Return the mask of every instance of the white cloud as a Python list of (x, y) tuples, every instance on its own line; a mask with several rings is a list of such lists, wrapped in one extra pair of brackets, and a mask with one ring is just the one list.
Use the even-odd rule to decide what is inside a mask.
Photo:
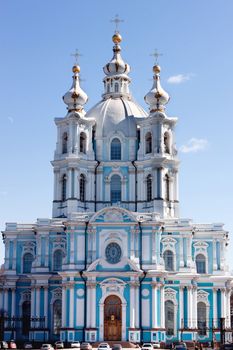
[(207, 149), (208, 145), (209, 145), (207, 140), (205, 139), (203, 139), (191, 138), (187, 143), (186, 145), (182, 145), (180, 148), (180, 152), (185, 153), (189, 153), (193, 152), (193, 153)]
[(167, 79), (167, 82), (171, 84), (180, 84), (191, 79), (192, 75), (193, 76), (195, 75), (192, 73), (188, 73), (190, 74), (180, 74), (172, 76)]
[(9, 120), (12, 125), (14, 121), (13, 117), (10, 117), (9, 115), (8, 120)]

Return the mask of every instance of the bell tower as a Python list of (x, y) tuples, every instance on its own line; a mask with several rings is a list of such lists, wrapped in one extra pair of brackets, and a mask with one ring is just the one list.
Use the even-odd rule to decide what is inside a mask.
[(178, 118), (169, 118), (165, 112), (165, 106), (169, 101), (170, 98), (167, 92), (161, 87), (160, 80), (160, 73), (161, 69), (159, 65), (155, 64), (153, 68), (154, 75), (153, 78), (153, 85), (151, 89), (144, 98), (149, 107), (149, 116), (142, 123), (138, 123), (138, 127), (140, 131), (140, 145), (138, 151), (138, 155), (136, 164), (138, 168), (138, 180), (144, 191), (138, 190), (138, 211), (158, 212), (163, 217), (178, 217), (179, 214), (178, 209), (179, 204), (178, 195), (178, 170), (179, 162), (177, 158), (177, 152), (175, 144), (175, 134), (174, 129)]
[(70, 213), (74, 212), (93, 211), (94, 194), (94, 172), (96, 164), (93, 147), (93, 129), (95, 122), (92, 118), (86, 119), (84, 106), (88, 99), (87, 94), (80, 88), (80, 78), (79, 76), (80, 68), (77, 64), (73, 66), (73, 82), (69, 91), (63, 96), (63, 100), (67, 107), (67, 115), (63, 118), (55, 118), (55, 123), (57, 127), (57, 140), (54, 158), (52, 162), (54, 173), (54, 188), (53, 211), (53, 217), (67, 217)]

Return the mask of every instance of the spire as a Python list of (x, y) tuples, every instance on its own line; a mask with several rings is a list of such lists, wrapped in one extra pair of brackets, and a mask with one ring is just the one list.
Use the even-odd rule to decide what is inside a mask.
[(130, 72), (130, 66), (122, 59), (121, 54), (121, 49), (120, 44), (122, 40), (122, 37), (118, 31), (115, 31), (114, 35), (112, 36), (112, 40), (114, 44), (113, 49), (113, 57), (110, 62), (107, 63), (103, 68), (104, 72), (106, 75), (103, 80), (104, 81), (105, 91), (103, 97), (107, 98), (110, 96), (115, 97), (124, 96), (130, 97), (129, 89), (128, 86), (131, 81), (127, 74)]
[[(152, 88), (147, 94), (144, 98), (146, 103), (149, 105), (150, 112), (152, 112), (159, 111), (164, 112), (165, 108), (165, 106), (168, 102), (170, 98), (167, 92), (161, 87), (160, 80), (160, 73), (161, 69), (159, 65), (155, 64), (153, 67), (154, 76), (153, 77), (154, 82)], [(158, 56), (158, 53), (156, 53), (156, 56)]]
[(69, 112), (74, 111), (82, 111), (84, 106), (88, 99), (88, 97), (86, 93), (82, 90), (79, 83), (80, 81), (80, 75), (79, 77), (80, 70), (80, 66), (77, 64), (75, 64), (72, 69), (73, 73), (74, 73), (73, 78), (73, 83), (69, 91), (64, 94), (63, 99), (64, 103), (68, 106), (67, 108)]

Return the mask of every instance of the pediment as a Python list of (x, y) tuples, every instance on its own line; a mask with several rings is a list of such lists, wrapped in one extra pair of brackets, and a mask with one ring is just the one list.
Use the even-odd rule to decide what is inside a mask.
[(93, 262), (88, 268), (86, 272), (104, 272), (108, 271), (115, 272), (113, 271), (120, 272), (141, 272), (140, 268), (133, 262), (129, 259), (126, 258), (122, 259), (120, 263), (116, 264), (109, 264), (105, 259), (101, 258)]
[(108, 207), (102, 209), (95, 214), (93, 216), (90, 221), (90, 223), (98, 222), (109, 223), (118, 223), (135, 222), (136, 224), (136, 218), (128, 210), (118, 207)]

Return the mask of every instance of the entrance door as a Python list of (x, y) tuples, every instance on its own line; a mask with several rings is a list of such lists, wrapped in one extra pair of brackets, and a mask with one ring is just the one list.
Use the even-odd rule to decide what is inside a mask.
[(106, 340), (111, 341), (109, 340), (117, 341), (121, 340), (122, 321), (121, 302), (120, 298), (114, 295), (110, 296), (105, 299), (104, 308), (104, 340)]

